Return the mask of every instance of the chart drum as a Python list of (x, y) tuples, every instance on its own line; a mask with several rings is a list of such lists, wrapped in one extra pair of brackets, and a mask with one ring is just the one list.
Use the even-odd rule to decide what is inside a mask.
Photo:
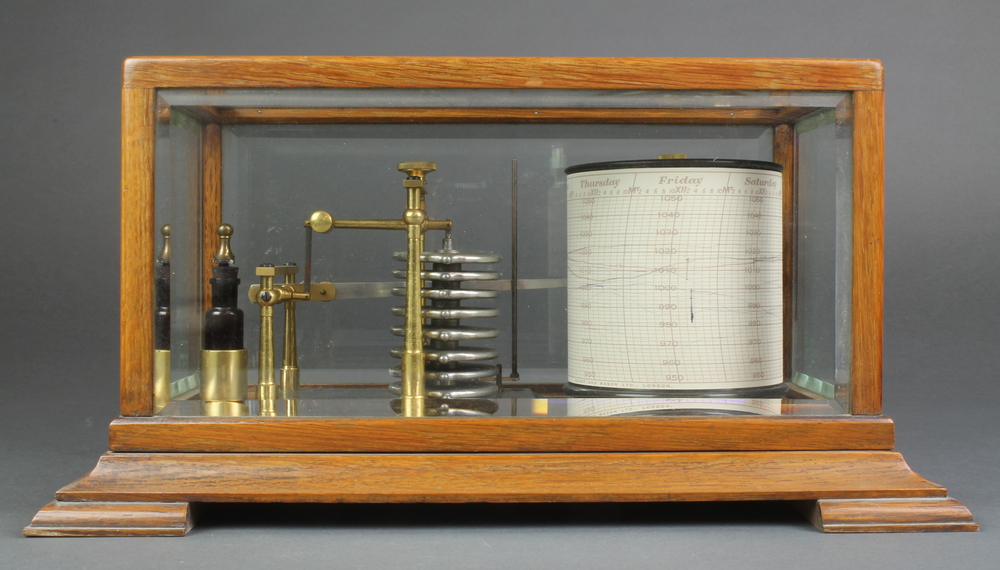
[(709, 159), (654, 159), (583, 164), (567, 168), (568, 332), (568, 391), (634, 394), (642, 393), (772, 395), (783, 389), (782, 203), (782, 165), (765, 161)]

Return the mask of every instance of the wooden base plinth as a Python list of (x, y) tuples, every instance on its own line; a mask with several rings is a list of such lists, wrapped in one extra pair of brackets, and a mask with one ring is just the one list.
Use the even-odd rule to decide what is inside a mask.
[(56, 502), (43, 509), (24, 533), (34, 536), (180, 535), (190, 527), (186, 502), (307, 502), (404, 503), (625, 502), (791, 500), (807, 502), (815, 525), (830, 532), (977, 530), (966, 508), (948, 497), (946, 490), (911, 471), (899, 453), (892, 451), (789, 451), (775, 452), (552, 453), (403, 454), (173, 453), (106, 453), (88, 476), (59, 490)]

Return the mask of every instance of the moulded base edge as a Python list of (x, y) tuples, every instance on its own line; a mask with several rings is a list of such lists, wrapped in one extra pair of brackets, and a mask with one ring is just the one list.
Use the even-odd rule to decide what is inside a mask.
[(769, 500), (799, 501), (816, 526), (827, 532), (879, 532), (977, 530), (968, 509), (947, 496), (947, 490), (915, 474), (896, 451), (782, 451), (754, 452), (384, 454), (198, 453), (105, 453), (91, 473), (57, 492), (56, 501), (42, 509), (24, 532), (30, 536), (176, 536), (185, 534), (192, 526), (188, 502), (464, 503), (730, 501)]

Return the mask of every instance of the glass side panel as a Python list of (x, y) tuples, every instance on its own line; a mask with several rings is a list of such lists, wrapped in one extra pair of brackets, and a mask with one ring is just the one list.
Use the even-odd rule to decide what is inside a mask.
[[(200, 202), (196, 191), (201, 185), (201, 141), (202, 125), (191, 113), (181, 108), (171, 110), (169, 121), (161, 122), (157, 130), (156, 153), (156, 220), (162, 244), (169, 238), (169, 252), (160, 251), (157, 257), (169, 257), (169, 316), (165, 322), (156, 322), (160, 327), (169, 330), (169, 335), (165, 340), (161, 330), (157, 332), (157, 349), (169, 348), (169, 352), (158, 354), (157, 365), (162, 367), (160, 356), (167, 358), (172, 380), (196, 377), (199, 365), (198, 352), (201, 347), (202, 316), (180, 308), (194, 306), (201, 294), (200, 271)], [(162, 274), (158, 273), (159, 286), (163, 285)]]
[(807, 117), (796, 126), (798, 145), (798, 191), (796, 196), (795, 275), (795, 301), (793, 315), (793, 384), (838, 400), (846, 407), (849, 400), (851, 351), (852, 258), (853, 171), (851, 159), (852, 127), (847, 117), (850, 109), (843, 106), (837, 109), (823, 110)]
[[(841, 414), (848, 407), (850, 326), (850, 127), (844, 94), (812, 94), (454, 90), (170, 90), (161, 92), (161, 122), (157, 135), (156, 224), (170, 227), (169, 263), (158, 260), (158, 294), (170, 287), (157, 322), (170, 343), (156, 355), (159, 415), (390, 416), (401, 413), (399, 368), (403, 339), (392, 332), (403, 324), (404, 299), (391, 291), (404, 285), (405, 262), (397, 257), (408, 249), (405, 230), (338, 227), (322, 234), (304, 225), (316, 211), (327, 211), (340, 226), (352, 220), (402, 220), (408, 197), (398, 162), (431, 161), (437, 170), (425, 174), (425, 212), (430, 220), (451, 220), (450, 249), (477, 256), (460, 264), (428, 260), (425, 271), (473, 272), (456, 283), (427, 273), (423, 287), (487, 291), (482, 300), (426, 301), (424, 330), (476, 327), (473, 340), (426, 339), (428, 415), (559, 416), (698, 414)], [(599, 123), (351, 123), (222, 121), (220, 146), (207, 153), (203, 128), (227, 107), (257, 106), (273, 109), (313, 107), (530, 107), (643, 109), (692, 107), (769, 109), (799, 120), (798, 209), (794, 251), (766, 259), (735, 242), (748, 261), (715, 261), (749, 273), (766, 260), (779, 269), (782, 257), (799, 266), (792, 309), (777, 313), (794, 322), (790, 359), (794, 374), (767, 386), (749, 376), (721, 391), (668, 382), (645, 389), (600, 389), (568, 383), (567, 346), (574, 333), (567, 320), (567, 167), (588, 163), (653, 159), (662, 154), (683, 154), (692, 158), (769, 161), (775, 156), (772, 124)], [(655, 202), (635, 195), (641, 210), (630, 215), (658, 220), (649, 252), (668, 257), (637, 273), (675, 278), (681, 259), (670, 259), (679, 226), (678, 198), (695, 179), (694, 192), (727, 194), (730, 215), (752, 229), (764, 215), (750, 189), (712, 185), (694, 171), (683, 171), (681, 177), (660, 176), (656, 185), (632, 191), (657, 194)], [(303, 294), (305, 273), (310, 273), (313, 299), (275, 304), (270, 326), (258, 292), (272, 273), (277, 286), (294, 270), (285, 292)], [(281, 390), (286, 310), (294, 306), (295, 360), (299, 389)], [(262, 374), (261, 325), (274, 336), (274, 391)], [(746, 302), (744, 291), (735, 310), (718, 303), (708, 312), (736, 310), (739, 323), (760, 323), (760, 304)], [(517, 193), (517, 327), (512, 297), (514, 188)], [(728, 227), (730, 218), (707, 218), (696, 230), (719, 227), (727, 237), (761, 230)], [(687, 315), (688, 307), (652, 293), (642, 303)], [(424, 251), (446, 250), (444, 230), (429, 230)], [(645, 359), (676, 367), (675, 357), (646, 348)], [(467, 380), (464, 367), (452, 362), (469, 358), (471, 366), (492, 371)], [(333, 283), (337, 299), (318, 301), (320, 284)], [(768, 173), (750, 168), (746, 181), (762, 184)], [(225, 223), (224, 239), (205, 229)], [(674, 287), (661, 279), (651, 292)], [(780, 200), (780, 183), (766, 198)], [(221, 184), (205, 175), (218, 169)], [(697, 290), (706, 299), (717, 293)]]

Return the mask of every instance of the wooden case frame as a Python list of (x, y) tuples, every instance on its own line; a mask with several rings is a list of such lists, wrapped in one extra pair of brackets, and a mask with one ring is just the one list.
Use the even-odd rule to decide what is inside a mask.
[[(914, 474), (894, 449), (893, 423), (881, 415), (883, 218), (883, 74), (880, 62), (863, 60), (319, 57), (167, 57), (128, 59), (124, 66), (122, 140), (121, 417), (111, 423), (109, 449), (91, 474), (61, 489), (24, 532), (29, 535), (182, 535), (190, 529), (189, 502), (289, 501), (338, 502), (477, 502), (760, 500), (799, 500), (812, 521), (825, 531), (976, 530), (971, 514), (942, 488)], [(851, 416), (831, 417), (486, 418), (473, 420), (452, 418), (186, 418), (153, 416), (153, 336), (154, 158), (157, 88), (356, 88), (621, 89), (831, 91), (853, 92), (853, 177), (854, 199)], [(775, 161), (795, 172), (794, 114), (768, 109), (510, 109), (207, 109), (202, 142), (202, 225), (207, 236), (220, 221), (220, 124), (256, 122), (599, 122), (748, 123), (775, 125)], [(786, 212), (793, 211), (792, 192), (786, 191)], [(785, 176), (788, 191), (795, 176)]]

